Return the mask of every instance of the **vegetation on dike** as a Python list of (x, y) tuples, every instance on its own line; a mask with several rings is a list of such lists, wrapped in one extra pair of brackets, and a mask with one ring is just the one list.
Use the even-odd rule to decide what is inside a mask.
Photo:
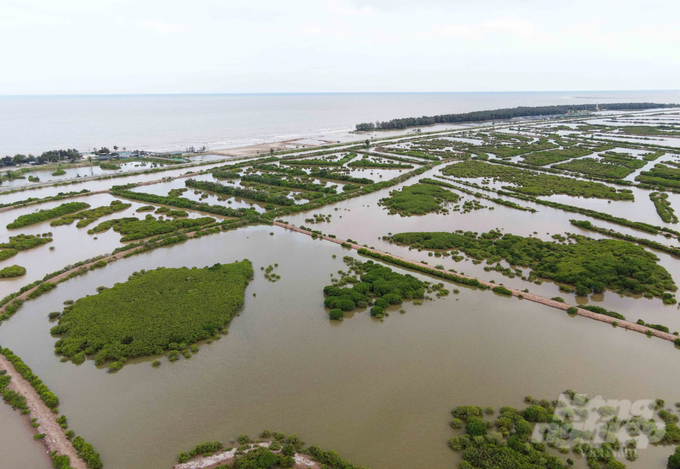
[(279, 163), (287, 165), (316, 166), (341, 166), (350, 161), (358, 155), (352, 151), (346, 154), (341, 154), (341, 159), (333, 155), (326, 157), (318, 159), (285, 160), (283, 160)]
[(372, 184), (375, 182), (369, 178), (362, 178), (354, 177), (336, 172), (332, 172), (327, 169), (321, 169), (319, 170), (310, 172), (309, 176), (321, 179), (325, 179), (346, 182), (357, 184)]
[(87, 232), (93, 234), (104, 232), (111, 228), (122, 235), (121, 242), (137, 240), (162, 234), (174, 232), (180, 229), (201, 227), (215, 222), (215, 219), (211, 217), (204, 217), (192, 219), (186, 219), (164, 220), (156, 219), (152, 214), (148, 214), (145, 218), (140, 220), (134, 217), (116, 219), (104, 221)]
[(8, 348), (0, 348), (0, 353), (6, 357), (8, 361), (10, 361), (19, 374), (30, 383), (42, 400), (49, 408), (55, 409), (59, 405), (59, 400), (49, 389), (32, 371), (25, 363)]
[(415, 232), (397, 233), (385, 239), (416, 248), (439, 250), (458, 250), (477, 260), (486, 259), (489, 265), (505, 260), (511, 265), (517, 265), (531, 268), (530, 282), (537, 277), (546, 278), (575, 286), (577, 295), (587, 295), (592, 291), (598, 293), (604, 292), (606, 288), (627, 293), (649, 293), (660, 298), (665, 290), (677, 290), (672, 278), (665, 268), (658, 264), (658, 257), (640, 247), (625, 241), (604, 239), (596, 240), (577, 235), (570, 235), (565, 243), (544, 241), (533, 237), (524, 237), (492, 231), (478, 236), (471, 232)]
[[(449, 188), (471, 195), (478, 198), (489, 200), (497, 204), (502, 205), (522, 211), (526, 211), (536, 213), (536, 209), (521, 206), (511, 201), (495, 197), (491, 197), (480, 192), (476, 192), (469, 189), (445, 182), (426, 178), (421, 178), (418, 183), (431, 184)], [(437, 177), (444, 178), (441, 176), (434, 176)]]
[(61, 192), (54, 196), (49, 196), (42, 198), (29, 198), (17, 201), (4, 204), (0, 204), (0, 208), (12, 206), (18, 207), (21, 206), (36, 202), (41, 203), (59, 200), (89, 193), (90, 191), (86, 189), (77, 192), (73, 191), (67, 193)]
[(55, 344), (55, 352), (73, 360), (81, 360), (90, 355), (94, 355), (97, 366), (112, 359), (121, 365), (128, 359), (136, 356), (159, 355), (166, 350), (181, 350), (198, 341), (219, 335), (233, 315), (244, 303), (244, 291), (254, 271), (249, 260), (203, 268), (160, 268), (155, 270), (136, 272), (125, 282), (102, 290), (96, 295), (85, 297), (66, 307), (56, 326), (52, 328), (51, 333), (62, 336)]
[(244, 175), (240, 180), (246, 182), (251, 182), (268, 185), (277, 186), (293, 189), (298, 189), (321, 192), (329, 194), (336, 194), (336, 189), (332, 187), (326, 187), (325, 184), (317, 184), (309, 182), (304, 182), (296, 180), (288, 180), (275, 176), (267, 176), (251, 174), (252, 175)]
[(414, 166), (410, 164), (392, 163), (375, 162), (366, 157), (351, 162), (346, 166), (351, 167), (374, 168), (381, 169), (412, 169)]
[(124, 198), (138, 201), (172, 206), (178, 208), (200, 211), (227, 217), (246, 218), (252, 221), (259, 220), (259, 215), (256, 210), (249, 208), (241, 208), (235, 209), (219, 205), (211, 205), (190, 200), (186, 198), (173, 196), (163, 196), (127, 190), (127, 186), (115, 186), (111, 189), (113, 194)]
[(89, 208), (89, 204), (81, 202), (72, 202), (68, 203), (65, 203), (53, 209), (41, 210), (37, 212), (20, 216), (11, 223), (7, 225), (7, 229), (15, 229), (36, 224), (45, 221), (83, 210)]
[(0, 278), (12, 278), (21, 276), (25, 275), (26, 271), (24, 267), (17, 265), (13, 265), (0, 269)]
[(657, 212), (663, 221), (667, 223), (678, 223), (678, 217), (674, 214), (674, 210), (671, 206), (667, 193), (652, 192), (650, 195), (650, 200), (653, 202)]
[[(365, 263), (358, 261), (346, 255), (343, 259), (349, 268), (349, 273), (331, 285), (325, 286), (324, 291), (325, 297), (324, 304), (330, 310), (330, 319), (342, 320), (343, 312), (372, 305), (370, 315), (382, 320), (385, 314), (385, 309), (390, 305), (400, 304), (405, 300), (420, 299), (424, 297), (426, 284), (411, 275), (397, 273), (386, 267), (369, 260)], [(352, 287), (344, 287), (349, 283)]]
[(191, 188), (210, 191), (216, 193), (245, 198), (261, 202), (287, 206), (294, 205), (294, 200), (282, 195), (271, 195), (264, 191), (258, 191), (236, 187), (226, 186), (218, 183), (206, 181), (200, 181), (192, 179), (185, 180), (185, 185)]
[(458, 195), (446, 189), (428, 184), (423, 184), (417, 183), (410, 186), (406, 186), (399, 190), (391, 191), (389, 197), (381, 199), (379, 203), (389, 209), (390, 213), (398, 213), (403, 216), (420, 215), (441, 210), (444, 202), (457, 202), (460, 198)]
[(118, 200), (113, 200), (109, 206), (103, 206), (92, 209), (81, 211), (77, 213), (67, 215), (51, 222), (49, 226), (58, 226), (72, 224), (75, 220), (79, 220), (76, 226), (80, 228), (84, 227), (104, 216), (119, 212), (131, 207), (131, 204), (126, 204)]
[[(218, 465), (214, 469), (268, 469), (296, 467), (295, 455), (306, 456), (317, 463), (324, 469), (368, 469), (364, 467), (356, 466), (343, 459), (339, 454), (333, 451), (325, 451), (314, 445), (305, 448), (305, 442), (295, 435), (286, 436), (282, 433), (264, 430), (255, 444), (247, 434), (240, 435), (237, 439), (239, 446), (234, 452), (234, 458), (231, 464)], [(195, 456), (209, 456), (217, 454), (223, 451), (232, 451), (233, 448), (226, 448), (219, 440), (197, 444), (191, 451), (179, 453), (178, 462), (185, 463)]]
[(463, 178), (492, 178), (514, 185), (502, 187), (505, 189), (532, 196), (547, 196), (557, 194), (565, 194), (570, 196), (604, 198), (616, 200), (635, 200), (631, 191), (619, 192), (614, 188), (601, 183), (586, 181), (530, 171), (507, 166), (502, 166), (474, 160), (468, 160), (445, 167), (442, 171), (444, 175)]

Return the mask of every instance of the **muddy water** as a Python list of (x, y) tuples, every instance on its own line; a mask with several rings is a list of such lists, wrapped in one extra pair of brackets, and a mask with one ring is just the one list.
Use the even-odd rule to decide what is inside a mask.
[[(71, 427), (96, 446), (108, 468), (170, 467), (177, 453), (202, 441), (231, 438), (245, 432), (253, 436), (264, 428), (297, 434), (310, 443), (338, 451), (353, 462), (375, 468), (453, 467), (459, 457), (446, 447), (446, 440), (455, 434), (448, 426), (450, 409), (457, 405), (521, 406), (524, 394), (552, 399), (567, 388), (615, 399), (663, 398), (670, 403), (680, 400), (678, 352), (668, 343), (519, 300), (503, 298), (454, 285), (462, 293), (419, 306), (405, 303), (406, 315), (393, 310), (383, 323), (371, 319), (366, 310), (349, 316), (343, 323), (328, 322), (321, 291), (336, 271), (345, 268), (341, 256), (356, 253), (274, 227), (260, 226), (219, 234), (135, 256), (61, 284), (56, 290), (26, 304), (11, 320), (0, 326), (0, 344), (12, 348), (60, 398)], [(109, 374), (89, 361), (79, 367), (55, 357), (47, 312), (61, 309), (63, 301), (95, 293), (97, 287), (123, 281), (134, 271), (158, 267), (201, 266), (243, 259), (252, 259), (257, 274), (246, 292), (246, 306), (232, 322), (229, 335), (201, 349), (193, 358), (151, 369), (150, 358), (127, 364), (118, 374)], [(560, 295), (571, 304), (577, 300), (548, 282), (537, 285), (483, 270), (484, 265), (429, 257), (427, 253), (391, 245), (377, 238), (392, 232), (459, 229), (483, 232), (499, 226), (512, 233), (549, 239), (551, 234), (578, 231), (567, 220), (586, 218), (539, 205), (534, 215), (479, 200), (495, 210), (404, 218), (390, 215), (377, 204), (392, 188), (285, 219), (300, 226), (315, 213), (332, 214), (332, 222), (313, 225), (317, 229), (401, 255), (551, 297)], [(120, 247), (119, 235), (110, 231), (94, 238), (74, 225), (51, 228), (45, 223), (17, 231), (31, 234), (53, 231), (55, 251), (44, 246), (4, 261), (26, 266), (26, 278), (2, 284), (4, 294), (68, 264)], [(641, 318), (680, 330), (678, 306), (663, 306), (659, 300), (636, 299), (610, 293), (587, 300), (635, 319)], [(663, 467), (671, 448), (640, 451), (640, 459), (629, 467)], [(279, 283), (268, 283), (259, 268), (278, 262)], [(662, 263), (680, 284), (677, 259), (658, 252)], [(0, 212), (0, 227), (37, 207)], [(602, 212), (619, 203), (635, 208), (649, 197), (637, 197), (635, 203), (597, 201)], [(176, 181), (140, 189), (161, 194), (184, 183)], [(94, 207), (111, 203), (111, 195), (82, 198)], [(649, 235), (600, 221), (596, 224), (641, 237)], [(0, 435), (9, 427), (5, 421), (16, 416), (0, 411)], [(125, 211), (99, 220), (132, 215), (140, 203)], [(578, 205), (594, 200), (568, 198), (567, 204)], [(422, 175), (430, 178), (436, 169)]]
[(33, 440), (33, 436), (37, 433), (30, 424), (30, 418), (26, 416), (21, 416), (18, 411), (13, 411), (11, 407), (1, 402), (0, 409), (0, 440), (3, 449), (0, 458), (0, 467), (9, 469), (18, 468), (46, 469), (51, 467), (51, 461), (44, 445), (40, 442)]
[[(0, 343), (14, 349), (62, 400), (61, 411), (69, 417), (70, 427), (94, 444), (108, 468), (170, 467), (177, 452), (209, 439), (228, 439), (244, 432), (254, 435), (264, 428), (299, 434), (308, 442), (335, 449), (354, 462), (376, 468), (451, 467), (458, 459), (444, 444), (454, 434), (448, 426), (452, 406), (465, 404), (521, 406), (521, 398), (527, 394), (553, 399), (566, 388), (623, 399), (662, 397), (669, 401), (677, 400), (678, 352), (663, 342), (550, 310), (539, 305), (462, 288), (460, 294), (419, 306), (405, 304), (406, 314), (395, 311), (382, 323), (371, 319), (366, 310), (340, 323), (329, 322), (323, 308), (321, 288), (329, 282), (331, 273), (343, 268), (341, 247), (275, 228), (260, 226), (217, 235), (133, 257), (64, 283), (54, 291), (26, 304), (19, 314), (0, 328)], [(97, 285), (111, 286), (141, 268), (195, 266), (246, 258), (252, 259), (257, 274), (246, 292), (246, 307), (232, 322), (229, 335), (210, 345), (203, 345), (198, 354), (173, 364), (164, 359), (160, 369), (151, 369), (150, 359), (128, 364), (118, 374), (109, 374), (89, 361), (80, 366), (60, 362), (54, 354), (46, 315), (67, 300), (94, 293)], [(667, 450), (642, 451), (636, 467), (660, 467)], [(267, 283), (258, 267), (277, 262), (280, 282)], [(648, 364), (650, 356), (663, 365), (663, 373)]]

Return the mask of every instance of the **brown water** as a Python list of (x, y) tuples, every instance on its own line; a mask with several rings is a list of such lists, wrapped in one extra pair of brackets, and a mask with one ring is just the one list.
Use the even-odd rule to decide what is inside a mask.
[[(659, 398), (676, 401), (680, 366), (674, 349), (665, 342), (568, 315), (531, 303), (462, 288), (460, 294), (420, 306), (405, 305), (406, 314), (392, 313), (383, 323), (371, 319), (366, 311), (338, 323), (329, 322), (324, 311), (322, 287), (330, 282), (330, 273), (344, 268), (342, 248), (276, 228), (261, 226), (220, 234), (140, 255), (66, 282), (52, 292), (26, 304), (16, 316), (0, 328), (0, 343), (16, 351), (62, 400), (61, 411), (69, 417), (70, 427), (96, 446), (108, 468), (169, 467), (178, 452), (208, 439), (226, 440), (244, 432), (253, 435), (265, 428), (301, 435), (308, 442), (335, 449), (354, 462), (379, 469), (397, 467), (411, 468), (452, 466), (458, 458), (444, 443), (453, 433), (448, 426), (450, 408), (464, 404), (520, 406), (525, 394), (553, 399), (566, 388), (618, 399)], [(257, 274), (246, 292), (246, 307), (232, 322), (229, 335), (211, 345), (205, 345), (193, 358), (151, 369), (150, 359), (126, 365), (121, 372), (112, 375), (88, 362), (79, 366), (60, 362), (54, 353), (47, 312), (60, 308), (62, 301), (94, 293), (97, 285), (111, 286), (141, 268), (195, 266), (246, 258), (252, 259)], [(659, 467), (668, 450), (644, 450), (635, 467)], [(267, 283), (258, 267), (278, 262), (280, 282)], [(650, 367), (650, 356), (662, 366)]]
[[(404, 315), (395, 306), (384, 322), (371, 319), (367, 311), (351, 314), (342, 323), (330, 322), (324, 309), (322, 289), (343, 265), (341, 257), (358, 253), (274, 227), (258, 226), (214, 235), (131, 257), (63, 283), (55, 290), (25, 304), (13, 318), (0, 326), (0, 344), (13, 349), (62, 400), (60, 409), (69, 419), (70, 427), (94, 445), (108, 469), (171, 467), (178, 452), (210, 439), (228, 440), (244, 432), (254, 436), (265, 429), (299, 434), (305, 441), (336, 451), (355, 463), (378, 469), (456, 466), (459, 456), (448, 449), (450, 410), (457, 405), (522, 406), (523, 395), (553, 399), (566, 388), (614, 399), (664, 398), (669, 404), (680, 400), (680, 354), (671, 344), (535, 304), (451, 284), (462, 292), (418, 306), (406, 303)], [(136, 360), (114, 375), (95, 367), (91, 360), (79, 366), (58, 361), (46, 314), (62, 308), (63, 301), (95, 293), (98, 286), (124, 281), (134, 271), (159, 267), (201, 266), (244, 259), (253, 261), (256, 276), (246, 291), (246, 307), (231, 323), (229, 335), (201, 349), (193, 358), (152, 369), (149, 359)], [(485, 264), (431, 257), (427, 253), (388, 244), (378, 238), (393, 232), (470, 230), (480, 232), (503, 226), (506, 232), (549, 239), (552, 234), (578, 231), (568, 220), (587, 218), (538, 205), (535, 215), (482, 201), (494, 210), (403, 218), (376, 205), (392, 188), (285, 219), (299, 226), (315, 214), (332, 214), (332, 222), (313, 225), (317, 229), (400, 255), (547, 296), (560, 296), (573, 305), (577, 300), (548, 281), (541, 286), (482, 270)], [(22, 278), (0, 283), (3, 295), (64, 266), (120, 247), (120, 235), (111, 231), (93, 237), (74, 225), (53, 228), (44, 223), (16, 231), (29, 234), (53, 231), (55, 251), (46, 246), (24, 252), (2, 263), (24, 265), (29, 272)], [(608, 292), (587, 300), (624, 314), (630, 321), (641, 318), (680, 330), (678, 306), (664, 306), (659, 299), (637, 299)], [(0, 467), (48, 467), (19, 419), (5, 405), (0, 412), (0, 441), (16, 441), (17, 452), (0, 461)], [(561, 201), (661, 225), (645, 190), (636, 190), (636, 203), (566, 198)], [(641, 450), (639, 460), (628, 467), (664, 467), (671, 448)], [(663, 266), (680, 282), (678, 260), (664, 253), (657, 253)], [(28, 207), (0, 213), (0, 227), (36, 208)], [(161, 195), (184, 184), (181, 180), (139, 189)], [(259, 268), (278, 262), (279, 283), (267, 282)], [(676, 245), (672, 241), (599, 221), (595, 224)], [(94, 207), (111, 203), (111, 195), (82, 198)], [(127, 211), (97, 220), (133, 215), (140, 202)], [(159, 179), (159, 174), (130, 177), (140, 180)], [(405, 183), (436, 174), (437, 168)], [(96, 181), (106, 187), (124, 181)], [(234, 207), (250, 202), (231, 199)], [(60, 201), (39, 206), (50, 209)], [(212, 194), (207, 202), (218, 203)], [(598, 233), (583, 232), (597, 239)]]
[(14, 412), (11, 407), (3, 403), (0, 407), (0, 440), (2, 447), (0, 458), (0, 467), (4, 469), (17, 469), (21, 468), (34, 469), (46, 469), (52, 466), (45, 446), (40, 442), (33, 440), (33, 436), (37, 433), (30, 424), (30, 418), (26, 416), (21, 416), (18, 410)]

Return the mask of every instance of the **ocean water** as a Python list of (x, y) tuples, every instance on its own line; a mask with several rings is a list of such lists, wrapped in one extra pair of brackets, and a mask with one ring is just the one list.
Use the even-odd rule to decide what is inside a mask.
[(647, 91), (432, 93), (362, 93), (262, 94), (160, 95), (10, 96), (0, 96), (0, 155), (37, 154), (50, 149), (75, 148), (81, 151), (103, 146), (156, 151), (178, 151), (193, 146), (214, 150), (298, 138), (321, 138), (342, 140), (356, 123), (402, 117), (464, 112), (528, 105), (623, 102), (680, 102), (680, 90), (670, 91)]

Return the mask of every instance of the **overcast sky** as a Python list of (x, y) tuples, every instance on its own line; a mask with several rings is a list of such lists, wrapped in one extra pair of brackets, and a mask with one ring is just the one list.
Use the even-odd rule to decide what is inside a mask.
[(179, 93), (374, 91), (482, 91), (679, 89), (680, 85), (680, 1), (554, 0), (249, 0), (0, 0), (0, 47), (3, 70), (0, 74), (0, 94)]

